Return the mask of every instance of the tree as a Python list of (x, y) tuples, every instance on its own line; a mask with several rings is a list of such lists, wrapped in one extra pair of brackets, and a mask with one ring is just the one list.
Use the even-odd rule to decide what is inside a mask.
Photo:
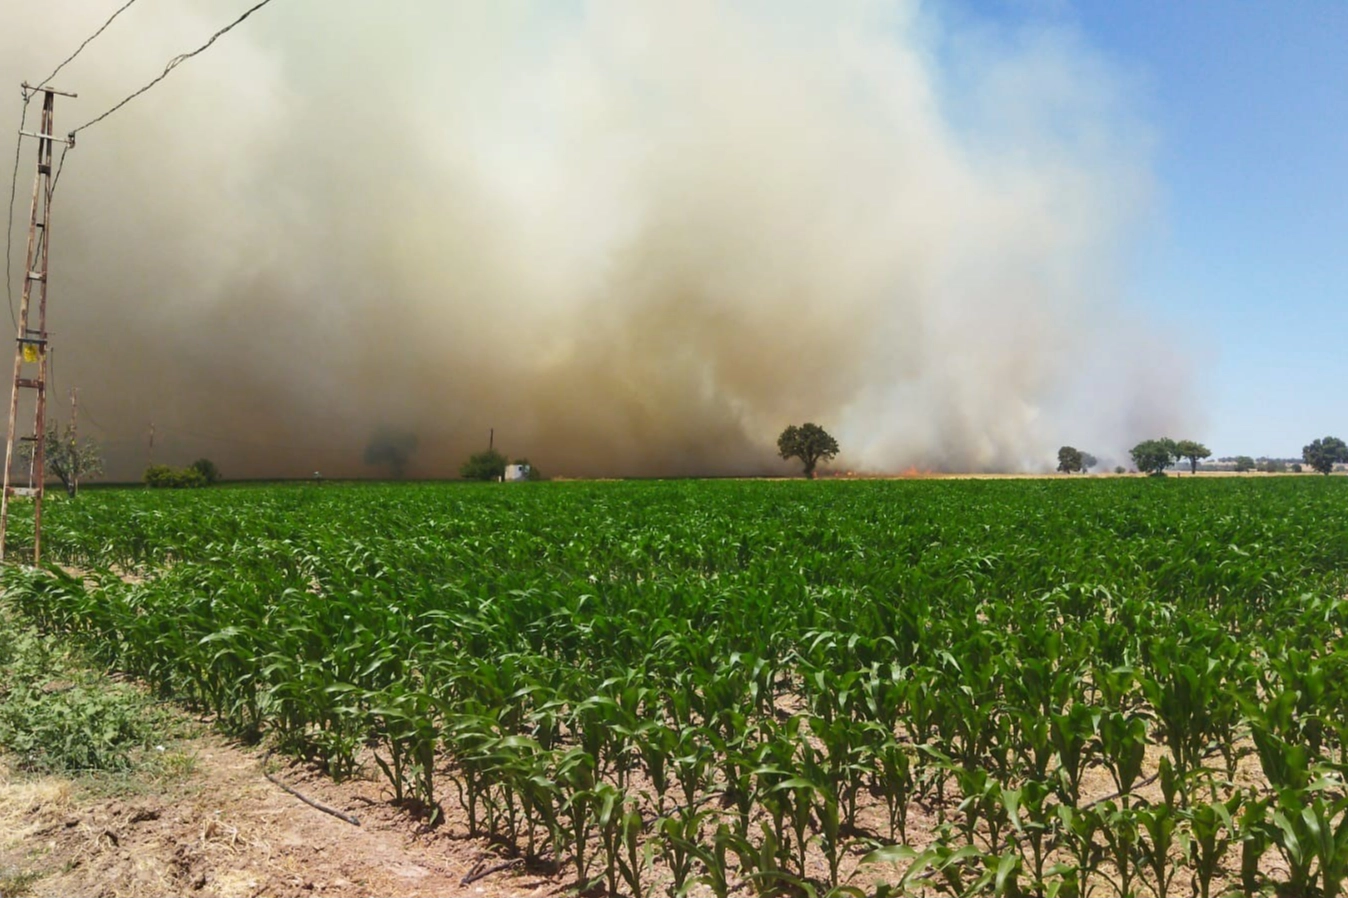
[(1291, 466), (1291, 471), (1294, 473), (1299, 474), (1303, 472), (1303, 469), (1301, 463), (1293, 463)]
[(200, 458), (192, 463), (190, 467), (200, 473), (204, 478), (208, 485), (213, 485), (221, 480), (221, 474), (214, 462), (206, 458)]
[(1283, 461), (1275, 459), (1264, 459), (1258, 466), (1258, 470), (1267, 473), (1282, 473), (1287, 470), (1287, 466)]
[(403, 477), (408, 463), (418, 444), (418, 438), (416, 434), (396, 428), (380, 427), (372, 435), (364, 453), (364, 460), (367, 465), (380, 465), (388, 467), (392, 476), (399, 479)]
[[(101, 448), (96, 441), (86, 438), (82, 441), (77, 441), (74, 428), (69, 425), (62, 429), (53, 422), (46, 426), (44, 445), (44, 459), (46, 472), (60, 480), (69, 496), (75, 496), (77, 481), (103, 473), (103, 462)], [(26, 463), (31, 463), (33, 454), (33, 443), (25, 442), (20, 449), (20, 458)]]
[(797, 458), (803, 463), (805, 476), (812, 480), (818, 461), (831, 461), (840, 451), (837, 441), (822, 428), (815, 424), (808, 422), (799, 427), (792, 425), (787, 427), (778, 438), (777, 444), (780, 456), (784, 459)]
[(1114, 470), (1115, 475), (1122, 475), (1126, 473), (1125, 467), (1121, 465), (1117, 465)]
[(1254, 470), (1255, 466), (1255, 462), (1253, 458), (1248, 456), (1236, 456), (1234, 460), (1234, 470), (1237, 472), (1248, 472)]
[(1072, 446), (1062, 446), (1058, 452), (1058, 471), (1069, 474), (1083, 469), (1083, 453)]
[(460, 468), (460, 477), (470, 480), (491, 481), (499, 480), (504, 476), (507, 459), (503, 454), (493, 449), (489, 449), (472, 455)]
[(1154, 476), (1164, 476), (1166, 468), (1179, 458), (1177, 444), (1168, 437), (1140, 442), (1131, 450), (1130, 454), (1136, 468), (1141, 472)]
[(1085, 473), (1098, 464), (1098, 459), (1088, 452), (1082, 452), (1081, 457), (1081, 465), (1080, 469), (1082, 473)]
[(1325, 475), (1330, 474), (1335, 463), (1348, 462), (1348, 447), (1343, 440), (1335, 437), (1327, 436), (1303, 447), (1303, 461), (1317, 471)]
[(1191, 474), (1196, 474), (1197, 465), (1199, 460), (1209, 458), (1212, 454), (1210, 450), (1202, 444), (1191, 440), (1181, 440), (1176, 445), (1176, 458), (1188, 458), (1191, 468)]

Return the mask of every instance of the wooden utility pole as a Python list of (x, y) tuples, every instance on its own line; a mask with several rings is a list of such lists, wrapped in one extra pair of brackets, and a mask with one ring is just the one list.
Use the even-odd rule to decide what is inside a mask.
[(155, 426), (152, 420), (149, 424), (148, 457), (148, 465), (153, 467), (154, 463)]
[(78, 495), (80, 468), (81, 468), (78, 441), (77, 417), (78, 407), (78, 387), (71, 388), (71, 416), (70, 455), (68, 463), (71, 471), (72, 485), (71, 494), (73, 498)]
[[(35, 138), (38, 142), (37, 164), (30, 210), (26, 263), (17, 332), (12, 395), (8, 423), (3, 490), (0, 494), (0, 561), (4, 558), (10, 499), (14, 496), (32, 496), (34, 513), (33, 564), (40, 562), (41, 518), (45, 479), (45, 391), (48, 367), (48, 337), (45, 326), (48, 289), (48, 263), (51, 235), (51, 206), (53, 186), (53, 150), (56, 140), (54, 126), (54, 104), (56, 95), (71, 97), (77, 96), (47, 87), (33, 88), (25, 82), (22, 87), (25, 102), (36, 93), (42, 94), (41, 123), (36, 133), (20, 132), (21, 137)], [(33, 444), (28, 487), (13, 486), (13, 468), (21, 389), (33, 389), (36, 395), (33, 434), (18, 439)], [(30, 327), (30, 311), (34, 292), (37, 298), (37, 327)], [(59, 140), (74, 147), (74, 134)], [(24, 368), (34, 364), (36, 368), (35, 376)]]

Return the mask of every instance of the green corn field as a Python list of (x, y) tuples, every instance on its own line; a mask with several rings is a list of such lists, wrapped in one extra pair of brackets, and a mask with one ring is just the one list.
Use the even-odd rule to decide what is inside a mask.
[(203, 492), (96, 490), (47, 508), (43, 550), (63, 567), (3, 569), (8, 601), (43, 629), (66, 635), (159, 694), (208, 713), (227, 731), (323, 766), (333, 777), (377, 776), (389, 799), (432, 825), (452, 827), (551, 869), (578, 889), (621, 894), (1336, 895), (1348, 877), (1348, 650), (1348, 483), (1343, 479), (1196, 479), (768, 483), (756, 481), (223, 487)]

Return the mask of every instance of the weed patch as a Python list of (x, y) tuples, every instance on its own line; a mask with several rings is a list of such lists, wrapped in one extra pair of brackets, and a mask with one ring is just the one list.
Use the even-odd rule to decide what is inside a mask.
[(83, 667), (79, 658), (63, 646), (58, 637), (42, 635), (17, 617), (0, 612), (0, 717), (0, 747), (10, 754), (17, 769), (29, 772), (65, 774), (126, 771), (138, 765), (138, 757), (154, 748), (163, 737), (167, 716), (135, 688), (114, 682)]

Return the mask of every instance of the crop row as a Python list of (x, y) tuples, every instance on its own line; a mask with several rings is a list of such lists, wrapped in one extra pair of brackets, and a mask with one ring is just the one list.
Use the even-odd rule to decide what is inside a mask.
[(1348, 495), (1334, 481), (1194, 482), (680, 483), (676, 484), (241, 488), (188, 497), (106, 491), (52, 507), (43, 546), (83, 574), (8, 570), (8, 593), (42, 627), (70, 634), (158, 691), (208, 710), (227, 728), (315, 761), (342, 777), (366, 761), (387, 781), (392, 799), (433, 820), (452, 807), (471, 832), (617, 892), (685, 891), (698, 881), (716, 893), (931, 889), (949, 893), (1338, 892), (1348, 870), (1344, 772), (1348, 759), (1348, 655), (1337, 647), (1347, 619), (1348, 519), (1338, 512)]

